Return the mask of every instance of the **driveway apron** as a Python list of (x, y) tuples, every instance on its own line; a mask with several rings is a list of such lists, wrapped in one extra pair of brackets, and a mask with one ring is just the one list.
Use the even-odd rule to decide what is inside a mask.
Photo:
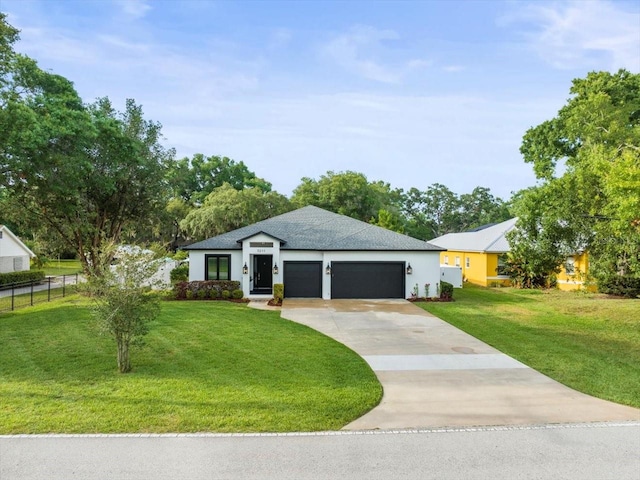
[(571, 389), (536, 371), (404, 300), (331, 300), (287, 299), (282, 308), (282, 317), (308, 326), (346, 345), (364, 358), (376, 374), (384, 389), (384, 395), (380, 404), (362, 417), (343, 428), (348, 430), (377, 429), (402, 429), (456, 426), (523, 425), (560, 423), (640, 420), (640, 410), (591, 397)]

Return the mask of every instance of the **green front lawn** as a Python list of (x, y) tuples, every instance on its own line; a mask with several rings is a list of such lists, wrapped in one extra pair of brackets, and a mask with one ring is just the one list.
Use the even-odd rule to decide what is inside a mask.
[(640, 407), (640, 300), (621, 299), (586, 293), (532, 290), (521, 290), (509, 288), (490, 289), (467, 284), (463, 289), (454, 290), (454, 303), (427, 303), (417, 304), (431, 313), (541, 372), (579, 391), (620, 403)]
[(115, 344), (109, 337), (99, 336), (89, 315), (86, 300), (74, 296), (0, 316), (0, 434), (62, 432), (266, 432), (330, 430), (338, 429), (373, 408), (381, 398), (381, 387), (372, 371), (360, 357), (342, 345), (304, 326), (281, 319), (278, 312), (257, 311), (242, 305), (223, 302), (164, 302), (161, 316), (153, 325), (144, 346), (132, 350), (133, 373), (123, 375), (116, 372)]
[(46, 276), (71, 275), (82, 271), (81, 261), (77, 260), (64, 260), (50, 259), (42, 270), (44, 270)]

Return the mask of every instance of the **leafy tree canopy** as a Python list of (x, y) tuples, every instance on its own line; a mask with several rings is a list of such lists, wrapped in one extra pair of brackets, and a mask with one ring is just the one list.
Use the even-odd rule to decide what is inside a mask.
[(256, 188), (264, 192), (271, 192), (272, 184), (256, 176), (242, 161), (237, 162), (226, 157), (216, 156), (206, 157), (202, 154), (196, 154), (190, 159), (186, 157), (174, 163), (169, 174), (169, 180), (176, 198), (182, 198), (185, 202), (200, 206), (205, 198), (215, 189), (226, 183), (238, 190), (246, 188)]
[(369, 182), (364, 174), (352, 171), (338, 172), (329, 171), (317, 180), (306, 177), (302, 178), (301, 183), (294, 191), (291, 200), (296, 207), (302, 207), (308, 205), (314, 205), (321, 208), (368, 222), (372, 219), (376, 222), (381, 209), (389, 212), (394, 212), (399, 209), (395, 206), (399, 204), (400, 192), (392, 190), (389, 184), (380, 181), (376, 182)]
[(477, 187), (469, 194), (457, 195), (444, 185), (436, 183), (421, 191), (416, 188), (411, 188), (404, 196), (403, 210), (407, 220), (406, 232), (415, 237), (428, 240), (448, 233), (465, 231), (482, 225), (501, 222), (511, 218), (507, 204), (499, 198), (493, 196), (488, 188), (482, 187)]
[(11, 58), (0, 83), (0, 187), (5, 189), (6, 200), (19, 208), (19, 218), (11, 218), (27, 226), (36, 235), (42, 232), (76, 251), (87, 273), (103, 271), (101, 249), (106, 241), (117, 243), (125, 226), (142, 221), (164, 206), (167, 196), (166, 170), (174, 154), (161, 146), (160, 124), (145, 119), (141, 108), (132, 100), (127, 100), (124, 113), (116, 111), (106, 97), (90, 105), (84, 104), (70, 81), (63, 77), (41, 70), (35, 61), (25, 56), (7, 53), (6, 48), (15, 38), (2, 17), (0, 27), (2, 56)]
[(290, 202), (286, 197), (276, 192), (265, 192), (258, 188), (246, 188), (239, 191), (229, 184), (224, 183), (221, 187), (216, 188), (206, 197), (202, 206), (191, 211), (180, 223), (180, 227), (191, 237), (199, 240), (224, 233), (286, 212), (292, 209)]
[[(589, 249), (591, 261), (590, 271), (602, 287), (617, 277), (640, 278), (640, 75), (621, 70), (616, 73), (590, 72), (585, 79), (574, 79), (571, 91), (572, 96), (556, 117), (530, 129), (525, 135), (521, 149), (525, 162), (531, 163), (541, 183), (538, 187), (524, 192), (516, 202), (520, 218), (519, 227), (525, 230), (535, 224), (539, 229), (554, 230), (555, 226), (564, 232), (556, 240), (557, 249), (565, 252), (577, 249)], [(543, 203), (544, 209), (535, 203)]]

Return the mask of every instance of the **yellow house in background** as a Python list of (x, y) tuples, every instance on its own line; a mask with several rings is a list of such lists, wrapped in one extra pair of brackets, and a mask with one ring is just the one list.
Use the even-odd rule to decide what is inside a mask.
[(505, 234), (514, 228), (517, 219), (514, 218), (501, 223), (480, 228), (466, 232), (445, 234), (428, 242), (448, 250), (440, 253), (440, 264), (445, 265), (461, 266), (464, 281), (484, 286), (510, 285), (510, 277), (503, 272), (509, 247)]
[[(515, 227), (517, 217), (504, 222), (479, 228), (468, 232), (452, 233), (440, 236), (428, 242), (448, 250), (440, 253), (440, 265), (452, 265), (461, 267), (464, 281), (483, 286), (509, 286), (511, 282), (509, 276), (504, 273), (507, 253), (511, 250), (505, 235)], [(557, 277), (557, 287), (562, 290), (574, 290), (582, 288), (588, 269), (588, 256), (586, 252), (581, 252), (568, 257)]]

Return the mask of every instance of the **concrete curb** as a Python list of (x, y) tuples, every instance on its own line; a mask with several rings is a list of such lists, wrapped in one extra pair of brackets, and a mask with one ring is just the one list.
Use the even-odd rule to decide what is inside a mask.
[(278, 433), (274, 432), (256, 433), (208, 433), (204, 432), (196, 433), (125, 433), (103, 434), (30, 434), (0, 435), (0, 439), (10, 439), (23, 438), (27, 439), (48, 438), (225, 438), (248, 437), (297, 437), (375, 435), (401, 435), (449, 433), (463, 432), (512, 431), (600, 428), (623, 427), (640, 427), (640, 421), (625, 421), (623, 422), (603, 422), (548, 424), (524, 425), (506, 425), (467, 427), (452, 427), (417, 429), (361, 430), (350, 430), (307, 432), (284, 432)]

